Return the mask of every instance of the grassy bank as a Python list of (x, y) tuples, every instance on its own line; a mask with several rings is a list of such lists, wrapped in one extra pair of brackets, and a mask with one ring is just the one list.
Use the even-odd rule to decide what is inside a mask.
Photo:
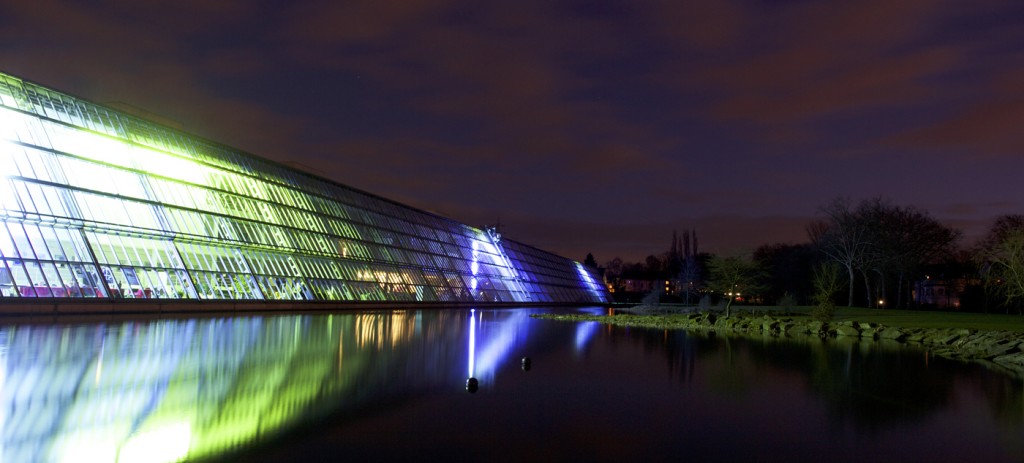
[[(904, 328), (951, 329), (994, 330), (1024, 333), (1024, 316), (1016, 315), (957, 312), (860, 308), (856, 307), (838, 307), (833, 321), (853, 321), (882, 324), (888, 326)], [(810, 317), (810, 306), (784, 308), (773, 306), (733, 306), (732, 313), (747, 313), (766, 314), (774, 316), (784, 315), (796, 318)], [(617, 311), (624, 313), (635, 313), (639, 315), (657, 315), (667, 317), (683, 316), (695, 308), (675, 305), (663, 304), (655, 308), (622, 309)]]
[(744, 336), (786, 338), (815, 338), (823, 341), (838, 338), (891, 341), (921, 346), (936, 355), (960, 360), (975, 361), (998, 367), (1020, 378), (1024, 378), (1024, 317), (995, 314), (980, 314), (852, 308), (840, 308), (833, 319), (824, 323), (811, 318), (809, 307), (788, 308), (743, 306), (733, 309), (730, 317), (721, 312), (694, 312), (692, 308), (659, 306), (655, 307), (637, 307), (619, 310), (613, 315), (567, 314), (538, 314), (531, 317), (569, 321), (596, 321), (613, 325), (644, 328), (692, 330)]
[[(853, 320), (883, 324), (890, 326), (908, 328), (957, 328), (979, 330), (994, 330), (1020, 332), (1024, 333), (1024, 317), (1016, 315), (951, 312), (917, 311), (857, 308), (838, 308), (836, 316), (836, 321)], [(804, 312), (809, 312), (809, 308)]]

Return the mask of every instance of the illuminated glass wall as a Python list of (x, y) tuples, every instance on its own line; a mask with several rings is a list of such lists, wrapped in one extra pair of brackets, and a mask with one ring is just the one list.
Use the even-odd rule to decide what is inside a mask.
[(4, 298), (84, 298), (218, 300), (280, 300), (442, 302), (606, 303), (608, 294), (595, 275), (574, 261), (499, 237), (494, 231), (477, 229), (335, 183), (115, 110), (0, 73), (0, 294)]

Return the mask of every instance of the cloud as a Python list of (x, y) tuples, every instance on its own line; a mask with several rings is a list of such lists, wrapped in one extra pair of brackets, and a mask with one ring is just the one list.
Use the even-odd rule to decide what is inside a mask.
[(434, 24), (454, 2), (447, 0), (411, 0), (391, 1), (358, 0), (345, 2), (323, 1), (307, 1), (296, 4), (285, 13), (284, 33), (307, 41), (334, 44), (344, 44), (352, 42), (369, 42), (387, 39), (424, 24)]
[(667, 2), (653, 6), (647, 12), (658, 33), (672, 41), (679, 41), (685, 46), (699, 50), (721, 50), (735, 45), (751, 22), (755, 13), (738, 1), (725, 0), (712, 2)]
[(100, 103), (111, 102), (126, 103), (183, 124), (186, 130), (260, 155), (281, 159), (287, 158), (295, 146), (296, 136), (307, 121), (279, 113), (257, 100), (249, 101), (228, 96), (210, 82), (208, 75), (231, 71), (264, 69), (250, 48), (231, 51), (196, 49), (190, 39), (229, 31), (237, 21), (244, 22), (250, 13), (241, 2), (209, 2), (192, 1), (163, 5), (139, 5), (113, 0), (100, 9), (74, 2), (46, 0), (38, 2), (12, 2), (2, 7), (7, 24), (3, 34), (12, 40), (5, 46), (0, 46), (0, 60), (7, 64), (4, 70), (51, 87), (64, 90)]
[[(400, 97), (400, 104), (434, 124), (465, 127), (461, 132), (436, 132), (430, 135), (440, 139), (473, 140), (502, 148), (491, 162), (503, 163), (513, 153), (517, 162), (545, 163), (559, 169), (604, 170), (625, 155), (651, 157), (673, 142), (620, 114), (616, 103), (574, 96), (594, 86), (580, 66), (624, 52), (620, 46), (600, 32), (602, 19), (564, 21), (539, 3), (527, 3), (510, 10), (499, 6), (434, 2), (414, 6), (422, 15), (383, 13), (368, 22), (373, 30), (355, 33), (340, 31), (358, 15), (349, 10), (369, 7), (331, 7), (295, 9), (286, 35), (294, 47), (304, 49), (304, 66), (324, 66), (357, 72)], [(317, 16), (316, 22), (332, 24), (328, 31), (302, 33), (311, 14)], [(394, 127), (405, 138), (422, 129)], [(581, 153), (593, 154), (593, 162), (578, 162)]]
[(1020, 209), (1022, 205), (1020, 201), (1006, 200), (979, 203), (953, 203), (939, 210), (939, 214), (960, 217), (994, 216), (1003, 211)]
[[(936, 108), (931, 116), (922, 118), (919, 123), (881, 138), (880, 142), (891, 146), (928, 151), (970, 160), (990, 161), (996, 158), (1017, 157), (1024, 151), (1024, 138), (1019, 129), (1019, 122), (1024, 116), (1024, 85), (1020, 84), (1024, 76), (1024, 65), (1020, 64), (1024, 55), (1017, 51), (1007, 53), (1002, 50), (1007, 43), (1024, 43), (1024, 34), (1016, 30), (1006, 31), (997, 29), (975, 45), (969, 65), (971, 71), (956, 84), (946, 86), (946, 105)], [(999, 67), (993, 67), (992, 56), (998, 57)]]
[[(603, 222), (550, 219), (542, 221), (532, 217), (502, 216), (503, 235), (581, 261), (588, 253), (593, 253), (601, 264), (617, 257), (627, 261), (641, 261), (648, 255), (658, 255), (668, 251), (673, 230), (695, 230), (698, 239), (700, 251), (724, 254), (739, 254), (751, 252), (759, 245), (774, 243), (796, 244), (808, 242), (805, 227), (813, 217), (779, 216), (750, 217), (722, 215), (709, 216), (679, 217), (672, 220), (664, 220), (611, 224)], [(758, 234), (758, 240), (751, 242), (750, 233)]]
[(970, 150), (970, 155), (975, 158), (998, 156), (1008, 156), (1019, 157), (1024, 151), (1024, 135), (1020, 130), (1020, 121), (1024, 119), (1024, 94), (1014, 96), (1015, 100), (1004, 100), (997, 98), (975, 103), (955, 114), (939, 122), (922, 128), (909, 130), (885, 139), (897, 146), (925, 147), (941, 151), (950, 150)]
[[(741, 49), (731, 49), (729, 61), (711, 63), (695, 74), (695, 84), (713, 89), (723, 98), (710, 106), (713, 114), (724, 119), (774, 126), (803, 121), (852, 108), (908, 105), (934, 95), (935, 90), (926, 85), (926, 79), (950, 70), (958, 64), (960, 51), (956, 47), (932, 45), (921, 41), (934, 31), (932, 27), (943, 11), (928, 2), (847, 2), (843, 3), (799, 3), (767, 11), (745, 30), (747, 40), (740, 42)], [(756, 33), (757, 46), (751, 41)]]
[[(475, 223), (501, 216), (533, 233), (529, 239), (577, 252), (592, 236), (609, 249), (617, 239), (626, 253), (655, 252), (674, 225), (664, 217), (700, 217), (709, 241), (772, 240), (802, 234), (786, 214), (807, 215), (815, 203), (837, 194), (865, 197), (881, 194), (933, 204), (974, 203), (979, 214), (999, 212), (992, 199), (1007, 196), (1004, 184), (1024, 143), (1016, 126), (1024, 114), (1024, 67), (1017, 65), (1022, 37), (1012, 3), (862, 0), (849, 2), (656, 1), (652, 2), (474, 2), (466, 0), (249, 2), (136, 2), (109, 0), (82, 5), (71, 1), (40, 0), (0, 4), (0, 59), (6, 71), (98, 101), (123, 101), (181, 122), (192, 132), (269, 158), (304, 162), (322, 175), (388, 197)], [(978, 219), (966, 209), (936, 207), (953, 218)]]
[[(708, 77), (731, 86), (731, 94), (715, 107), (715, 115), (728, 120), (746, 120), (769, 125), (806, 120), (847, 110), (868, 107), (874, 108), (903, 106), (926, 100), (938, 90), (923, 84), (924, 79), (951, 69), (957, 59), (957, 51), (948, 49), (933, 49), (919, 50), (883, 59), (872, 59), (855, 65), (844, 66), (816, 78), (791, 79), (783, 73), (773, 76), (771, 69), (780, 61), (814, 60), (811, 56), (824, 50), (803, 49), (785, 52), (796, 56), (780, 57), (768, 57), (742, 67), (714, 74)], [(737, 76), (729, 83), (726, 75)]]

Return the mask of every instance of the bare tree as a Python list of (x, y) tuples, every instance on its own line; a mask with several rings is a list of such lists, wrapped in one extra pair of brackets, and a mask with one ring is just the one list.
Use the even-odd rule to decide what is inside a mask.
[(897, 306), (903, 306), (905, 300), (909, 298), (911, 281), (919, 276), (925, 266), (952, 255), (955, 245), (962, 236), (962, 232), (943, 225), (923, 211), (912, 207), (902, 208), (890, 206), (884, 213), (887, 220), (876, 230), (880, 238), (876, 241), (880, 247), (886, 273), (892, 273), (897, 283)]
[(978, 258), (982, 261), (983, 275), (987, 288), (1003, 296), (1008, 313), (1010, 306), (1024, 302), (1024, 216), (1016, 215), (999, 217), (979, 246)]
[(861, 220), (851, 208), (849, 198), (838, 198), (821, 208), (821, 212), (826, 216), (826, 221), (814, 223), (808, 227), (808, 232), (813, 243), (832, 260), (841, 266), (846, 272), (848, 279), (848, 291), (847, 306), (853, 306), (853, 294), (855, 271), (861, 268), (861, 264), (867, 260), (869, 251), (871, 247), (868, 224)]
[(685, 304), (690, 305), (690, 296), (699, 289), (699, 282), (701, 275), (700, 266), (697, 260), (696, 256), (689, 256), (684, 262), (679, 277), (683, 289), (685, 300)]
[(691, 294), (699, 290), (701, 275), (701, 267), (698, 261), (698, 244), (696, 230), (684, 231), (682, 238), (677, 238), (677, 247), (681, 256), (682, 260), (677, 279), (682, 289), (685, 304), (689, 305)]
[(995, 246), (1010, 235), (1024, 229), (1024, 215), (1005, 215), (997, 218), (987, 233), (979, 243), (979, 252), (984, 253), (987, 248)]
[(609, 277), (619, 277), (622, 273), (624, 264), (621, 258), (616, 257), (605, 264), (606, 272)]
[(929, 216), (926, 212), (913, 207), (898, 207), (881, 198), (871, 198), (862, 201), (853, 209), (849, 200), (840, 198), (820, 209), (828, 219), (808, 225), (808, 233), (812, 241), (832, 260), (844, 268), (848, 278), (848, 306), (853, 304), (854, 276), (859, 272), (863, 279), (867, 305), (871, 307), (888, 296), (887, 282), (896, 281), (896, 306), (904, 306), (905, 296), (909, 294), (911, 281), (920, 273), (924, 266), (950, 254), (961, 235), (960, 231), (945, 226)]

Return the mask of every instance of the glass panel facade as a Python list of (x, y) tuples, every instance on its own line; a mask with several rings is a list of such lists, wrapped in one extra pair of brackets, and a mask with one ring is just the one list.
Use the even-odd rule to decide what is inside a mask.
[(130, 115), (0, 73), (0, 298), (82, 298), (217, 300), (281, 300), (517, 303), (605, 303), (609, 297), (598, 276), (574, 261), (478, 229), (363, 192)]

